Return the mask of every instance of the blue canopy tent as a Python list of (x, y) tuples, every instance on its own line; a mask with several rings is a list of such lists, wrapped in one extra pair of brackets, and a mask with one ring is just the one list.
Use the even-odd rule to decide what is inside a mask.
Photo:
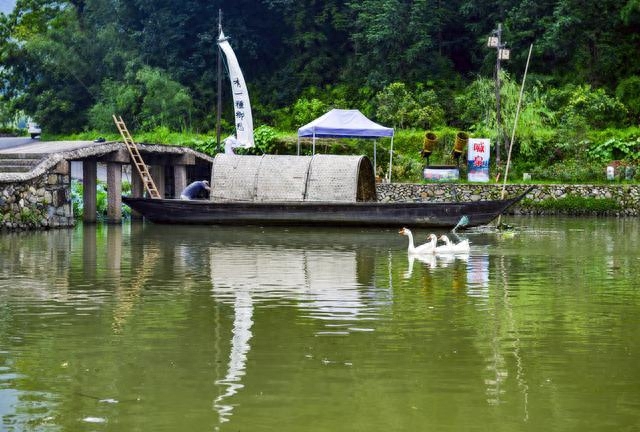
[[(365, 116), (358, 110), (354, 110), (332, 109), (332, 110), (298, 129), (298, 139), (297, 154), (300, 155), (300, 137), (312, 137), (313, 154), (315, 154), (315, 144), (316, 138), (336, 138), (340, 137), (349, 138), (367, 138), (390, 137), (391, 139), (388, 181), (391, 181), (391, 172), (393, 152), (393, 145), (394, 129), (382, 126), (372, 121)], [(374, 173), (376, 168), (376, 143), (374, 140)]]

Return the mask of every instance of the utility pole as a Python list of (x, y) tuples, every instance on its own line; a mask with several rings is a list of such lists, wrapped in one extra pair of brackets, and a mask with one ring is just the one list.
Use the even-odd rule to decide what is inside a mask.
[(497, 139), (496, 142), (496, 165), (499, 165), (501, 160), (500, 153), (503, 137), (500, 98), (501, 83), (500, 76), (501, 60), (508, 60), (510, 57), (510, 52), (502, 41), (502, 27), (499, 23), (497, 29), (493, 31), (488, 40), (488, 47), (496, 49), (496, 53), (495, 80), (496, 84), (495, 88), (496, 106)]

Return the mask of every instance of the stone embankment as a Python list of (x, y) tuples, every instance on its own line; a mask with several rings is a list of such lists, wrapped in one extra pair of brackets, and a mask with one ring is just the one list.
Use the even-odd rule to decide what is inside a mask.
[[(584, 185), (545, 184), (536, 186), (525, 197), (522, 201), (508, 210), (510, 214), (556, 215), (563, 214), (570, 214), (618, 216), (640, 216), (640, 185), (622, 184)], [(434, 183), (424, 184), (392, 183), (392, 184), (377, 184), (377, 193), (379, 201), (394, 202), (406, 201), (431, 202), (470, 201), (500, 199), (502, 194), (502, 184), (472, 184)], [(613, 204), (607, 209), (591, 210), (587, 208), (556, 208), (552, 205), (545, 206), (541, 204), (557, 201), (568, 197), (576, 197), (587, 198)], [(505, 187), (505, 197), (512, 197), (526, 190), (531, 185), (525, 184), (510, 184)]]
[(19, 230), (42, 229), (72, 227), (75, 223), (72, 208), (68, 162), (64, 161), (44, 174), (22, 181), (4, 182), (0, 181), (0, 230)]
[[(39, 176), (24, 181), (4, 182), (0, 181), (0, 230), (23, 230), (73, 227), (75, 223), (72, 208), (68, 162), (62, 162), (56, 167)], [(523, 214), (546, 215), (567, 214), (600, 215), (624, 217), (632, 217), (640, 215), (640, 185), (620, 184), (608, 185), (536, 185), (520, 203), (508, 210), (509, 214)], [(502, 194), (502, 184), (468, 184), (438, 183), (422, 184), (394, 183), (377, 185), (378, 200), (385, 202), (414, 201), (423, 202), (470, 201), (493, 199), (500, 199)], [(587, 209), (575, 211), (550, 208), (538, 204), (558, 200), (569, 196), (576, 196), (598, 200), (613, 204), (610, 209), (594, 211)], [(526, 190), (530, 185), (523, 184), (506, 185), (505, 197), (515, 196)]]

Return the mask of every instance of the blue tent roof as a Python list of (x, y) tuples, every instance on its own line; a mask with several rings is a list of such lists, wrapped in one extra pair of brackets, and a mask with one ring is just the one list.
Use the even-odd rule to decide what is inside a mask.
[(298, 137), (349, 137), (353, 138), (362, 137), (366, 138), (385, 137), (393, 137), (395, 129), (382, 126), (372, 121), (365, 116), (358, 110), (353, 110), (333, 109), (320, 117), (298, 129)]

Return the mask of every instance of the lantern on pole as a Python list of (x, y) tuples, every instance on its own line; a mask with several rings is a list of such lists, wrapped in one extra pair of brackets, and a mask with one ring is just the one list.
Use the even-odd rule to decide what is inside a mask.
[(489, 37), (487, 43), (487, 47), (496, 49), (496, 59), (495, 76), (496, 86), (495, 90), (496, 104), (496, 118), (497, 128), (496, 151), (496, 163), (500, 164), (500, 152), (502, 137), (502, 124), (500, 102), (500, 91), (501, 87), (500, 76), (500, 62), (503, 60), (510, 60), (510, 50), (506, 48), (506, 44), (502, 42), (502, 27), (500, 23), (498, 26)]

